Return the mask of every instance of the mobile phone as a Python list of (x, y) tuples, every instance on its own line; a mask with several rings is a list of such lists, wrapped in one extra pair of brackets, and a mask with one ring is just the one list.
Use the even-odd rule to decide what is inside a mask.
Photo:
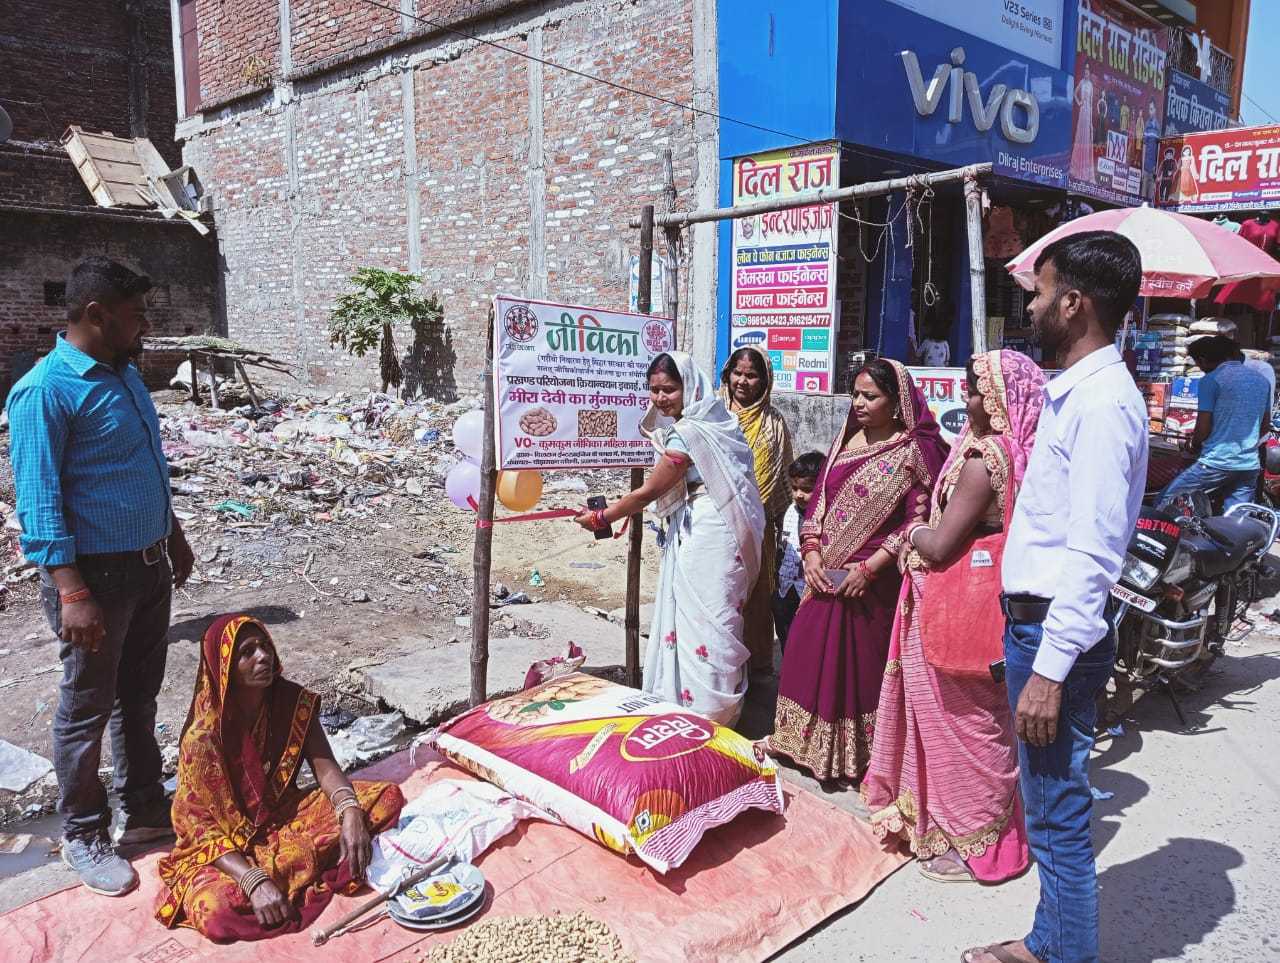
[[(607, 506), (607, 499), (603, 496), (592, 496), (587, 499), (587, 508), (591, 510), (604, 510)], [(593, 533), (596, 540), (612, 538), (613, 532), (611, 524), (602, 529), (595, 530)]]
[(989, 671), (994, 681), (998, 684), (1005, 682), (1005, 659), (990, 662)]

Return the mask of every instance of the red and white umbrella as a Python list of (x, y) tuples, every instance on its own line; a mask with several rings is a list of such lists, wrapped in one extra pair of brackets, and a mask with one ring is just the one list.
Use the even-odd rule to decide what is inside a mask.
[(1103, 211), (1080, 217), (1053, 230), (1008, 263), (1006, 268), (1024, 289), (1033, 290), (1035, 261), (1044, 247), (1065, 236), (1091, 231), (1113, 231), (1131, 239), (1140, 252), (1143, 268), (1143, 278), (1139, 293), (1144, 296), (1192, 299), (1206, 297), (1215, 285), (1261, 278), (1280, 278), (1280, 262), (1234, 233), (1205, 220), (1149, 207), (1138, 207)]

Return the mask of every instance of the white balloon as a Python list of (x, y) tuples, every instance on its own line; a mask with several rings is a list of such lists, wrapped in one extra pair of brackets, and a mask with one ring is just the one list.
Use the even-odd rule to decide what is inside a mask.
[(452, 432), (454, 444), (470, 461), (479, 462), (483, 451), (484, 425), (484, 415), (482, 410), (472, 410), (461, 415), (455, 422)]
[(474, 510), (479, 501), (481, 485), (481, 471), (473, 462), (463, 460), (457, 463), (450, 471), (445, 480), (445, 487), (448, 498), (457, 507), (464, 510)]

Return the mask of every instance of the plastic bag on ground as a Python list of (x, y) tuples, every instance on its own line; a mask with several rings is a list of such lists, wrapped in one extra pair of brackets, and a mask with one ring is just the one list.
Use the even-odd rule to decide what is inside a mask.
[(550, 819), (535, 807), (487, 783), (441, 780), (431, 784), (403, 808), (398, 827), (382, 832), (374, 841), (368, 877), (371, 886), (384, 892), (409, 873), (447, 851), (453, 859), (471, 863), (495, 842), (515, 828), (520, 820), (530, 818)]
[(355, 765), (369, 762), (393, 749), (406, 730), (403, 716), (399, 711), (387, 714), (366, 716), (357, 719), (348, 727), (329, 736), (329, 740), (335, 759), (345, 771)]

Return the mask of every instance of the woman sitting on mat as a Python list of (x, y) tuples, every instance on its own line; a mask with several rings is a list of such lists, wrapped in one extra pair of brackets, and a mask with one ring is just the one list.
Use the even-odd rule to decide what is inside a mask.
[[(1003, 532), (1029, 459), (1043, 402), (1044, 375), (1033, 360), (1015, 351), (999, 350), (973, 357), (968, 366), (968, 420), (933, 493), (929, 521), (908, 530), (907, 574), (897, 612), (880, 699), (872, 761), (862, 785), (876, 834), (903, 836), (921, 861), (920, 872), (931, 880), (997, 883), (1024, 872), (1030, 853), (1019, 799), (1017, 750), (1006, 689), (989, 675), (988, 663), (1000, 659), (1003, 620), (996, 605), (998, 590), (992, 586), (990, 598), (974, 599), (976, 565), (993, 565), (989, 538)], [(963, 613), (965, 635), (946, 639), (949, 659), (935, 656), (929, 642), (945, 623), (925, 614), (951, 608)], [(969, 583), (969, 592), (937, 580), (940, 569), (956, 567), (955, 576)], [(989, 537), (975, 549), (974, 537)]]
[[(353, 893), (361, 886), (371, 855), (371, 835), (395, 824), (405, 800), (396, 784), (382, 782), (350, 783), (336, 762), (319, 720), (319, 696), (281, 677), (281, 664), (265, 625), (247, 615), (220, 617), (205, 634), (194, 696), (180, 742), (177, 788), (172, 809), (177, 845), (158, 865), (164, 887), (156, 916), (166, 927), (189, 926), (217, 942), (260, 939), (305, 928), (322, 913), (334, 892)], [(303, 792), (294, 783), (302, 759), (306, 758), (321, 788)]]
[(655, 467), (642, 486), (603, 509), (583, 512), (575, 520), (590, 531), (638, 513), (653, 501), (653, 511), (665, 524), (665, 542), (643, 675), (643, 690), (731, 727), (742, 712), (750, 653), (744, 644), (743, 608), (758, 578), (765, 518), (755, 474), (754, 458), (736, 419), (719, 399), (709, 377), (683, 352), (673, 352), (656, 356), (646, 373), (652, 405), (640, 427), (658, 451)]

